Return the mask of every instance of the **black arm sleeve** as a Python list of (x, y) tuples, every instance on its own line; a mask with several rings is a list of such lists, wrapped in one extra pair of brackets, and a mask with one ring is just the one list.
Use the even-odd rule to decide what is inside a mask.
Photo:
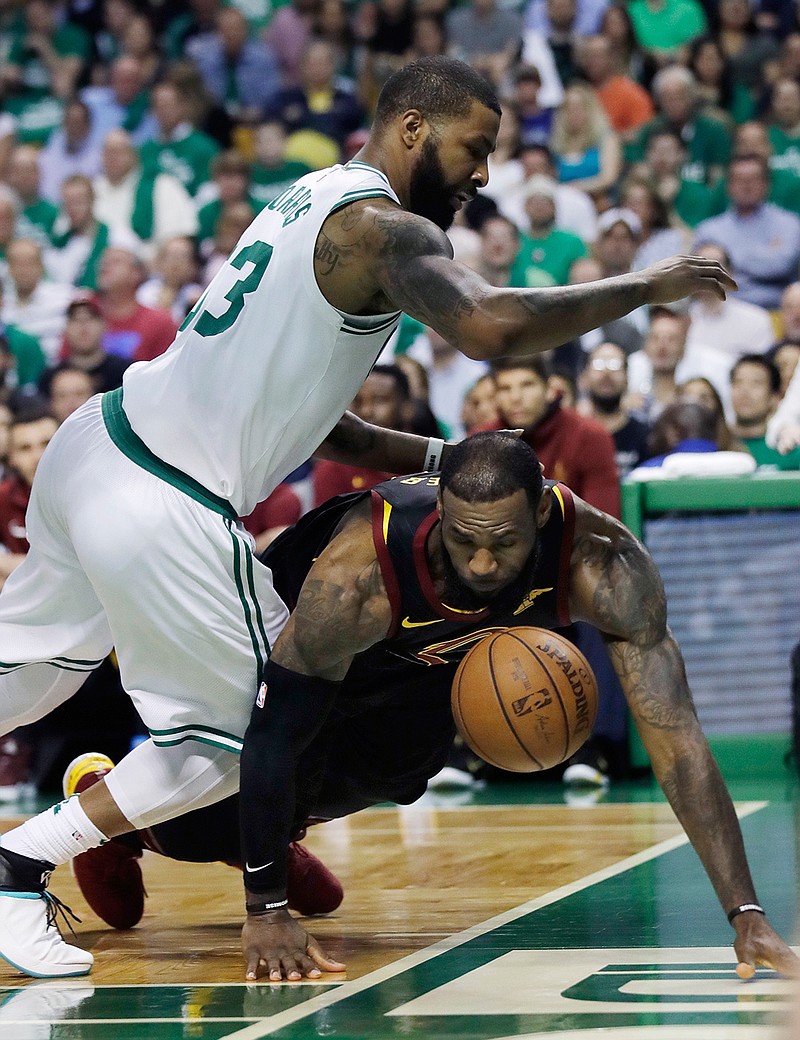
[(341, 684), (287, 670), (270, 659), (265, 668), (263, 678), (266, 688), (262, 708), (256, 701), (245, 736), (241, 760), (240, 805), (240, 822), (245, 888), (271, 902), (285, 899), (288, 846), (295, 814), (295, 774), (298, 757), (319, 732), (332, 707)]

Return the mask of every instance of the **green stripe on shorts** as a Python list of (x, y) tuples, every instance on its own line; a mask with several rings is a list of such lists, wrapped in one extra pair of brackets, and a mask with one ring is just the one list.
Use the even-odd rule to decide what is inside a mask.
[(265, 662), (253, 622), (253, 615), (257, 616), (263, 636), (263, 625), (260, 621), (260, 609), (253, 593), (252, 578), (251, 573), (249, 590), (254, 602), (252, 610), (246, 593), (242, 576), (243, 569), (242, 564), (242, 553), (244, 546), (235, 532), (230, 521), (226, 521), (233, 544), (234, 564), (234, 578), (250, 636), (257, 665), (257, 681), (260, 680)]
[(51, 666), (63, 670), (89, 673), (101, 664), (104, 658), (96, 661), (84, 661), (65, 658), (57, 658), (52, 660), (21, 662), (12, 663), (0, 661), (0, 674), (5, 674), (18, 669), (38, 664)]
[(238, 754), (242, 751), (243, 738), (212, 727), (208, 727), (201, 725), (192, 725), (163, 730), (150, 730), (150, 734), (154, 744), (160, 747), (174, 746), (189, 740), (193, 740)]
[(103, 394), (101, 401), (102, 413), (108, 434), (116, 447), (133, 462), (212, 510), (232, 520), (238, 516), (230, 503), (205, 488), (193, 478), (157, 457), (133, 430), (123, 408), (123, 389), (119, 388)]

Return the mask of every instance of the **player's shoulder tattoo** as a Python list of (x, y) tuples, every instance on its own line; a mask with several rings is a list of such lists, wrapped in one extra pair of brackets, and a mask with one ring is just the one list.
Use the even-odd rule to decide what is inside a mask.
[(412, 214), (384, 210), (376, 217), (375, 240), (375, 275), (382, 290), (396, 308), (408, 313), (424, 324), (435, 329), (451, 343), (458, 344), (462, 323), (474, 315), (491, 290), (472, 271), (457, 263), (453, 263), (453, 248), (445, 233), (430, 221)]
[(373, 241), (378, 250), (378, 262), (391, 265), (406, 262), (410, 259), (421, 257), (442, 257), (446, 259), (453, 259), (453, 248), (446, 234), (429, 220), (398, 208), (376, 207), (373, 209), (374, 219)]
[(593, 623), (603, 631), (626, 639), (641, 646), (651, 645), (663, 638), (666, 628), (666, 600), (662, 581), (652, 558), (643, 545), (619, 522), (605, 517), (606, 523), (593, 529), (591, 524), (579, 525), (573, 545), (573, 563), (588, 572), (592, 593)]

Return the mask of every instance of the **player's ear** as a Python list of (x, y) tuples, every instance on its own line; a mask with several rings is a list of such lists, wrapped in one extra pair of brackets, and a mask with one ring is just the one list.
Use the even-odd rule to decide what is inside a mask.
[(536, 512), (536, 525), (538, 529), (542, 529), (549, 519), (552, 506), (552, 488), (548, 485), (544, 485), (542, 491)]
[(439, 520), (440, 522), (443, 518), (443, 512), (442, 495), (441, 486), (437, 495), (436, 504), (436, 508)]
[(423, 115), (417, 109), (410, 109), (405, 112), (401, 118), (401, 135), (406, 148), (411, 149), (416, 147), (423, 142), (427, 135), (428, 129), (428, 125)]

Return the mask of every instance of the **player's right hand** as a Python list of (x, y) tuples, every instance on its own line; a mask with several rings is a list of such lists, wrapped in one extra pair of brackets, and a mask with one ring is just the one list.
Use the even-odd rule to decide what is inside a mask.
[(800, 424), (790, 424), (782, 428), (777, 439), (777, 449), (782, 454), (787, 454), (795, 448), (800, 446)]
[(728, 291), (735, 291), (738, 287), (736, 282), (718, 262), (704, 257), (686, 256), (679, 256), (666, 259), (650, 266), (642, 272), (648, 282), (648, 296), (647, 303), (652, 306), (668, 304), (699, 292), (709, 292), (724, 301)]
[(261, 915), (248, 915), (242, 931), (242, 946), (246, 967), (246, 981), (257, 981), (260, 970), (265, 969), (264, 973), (269, 982), (299, 981), (304, 977), (319, 978), (321, 971), (340, 972), (345, 970), (345, 965), (327, 957), (316, 942), (284, 908)]

